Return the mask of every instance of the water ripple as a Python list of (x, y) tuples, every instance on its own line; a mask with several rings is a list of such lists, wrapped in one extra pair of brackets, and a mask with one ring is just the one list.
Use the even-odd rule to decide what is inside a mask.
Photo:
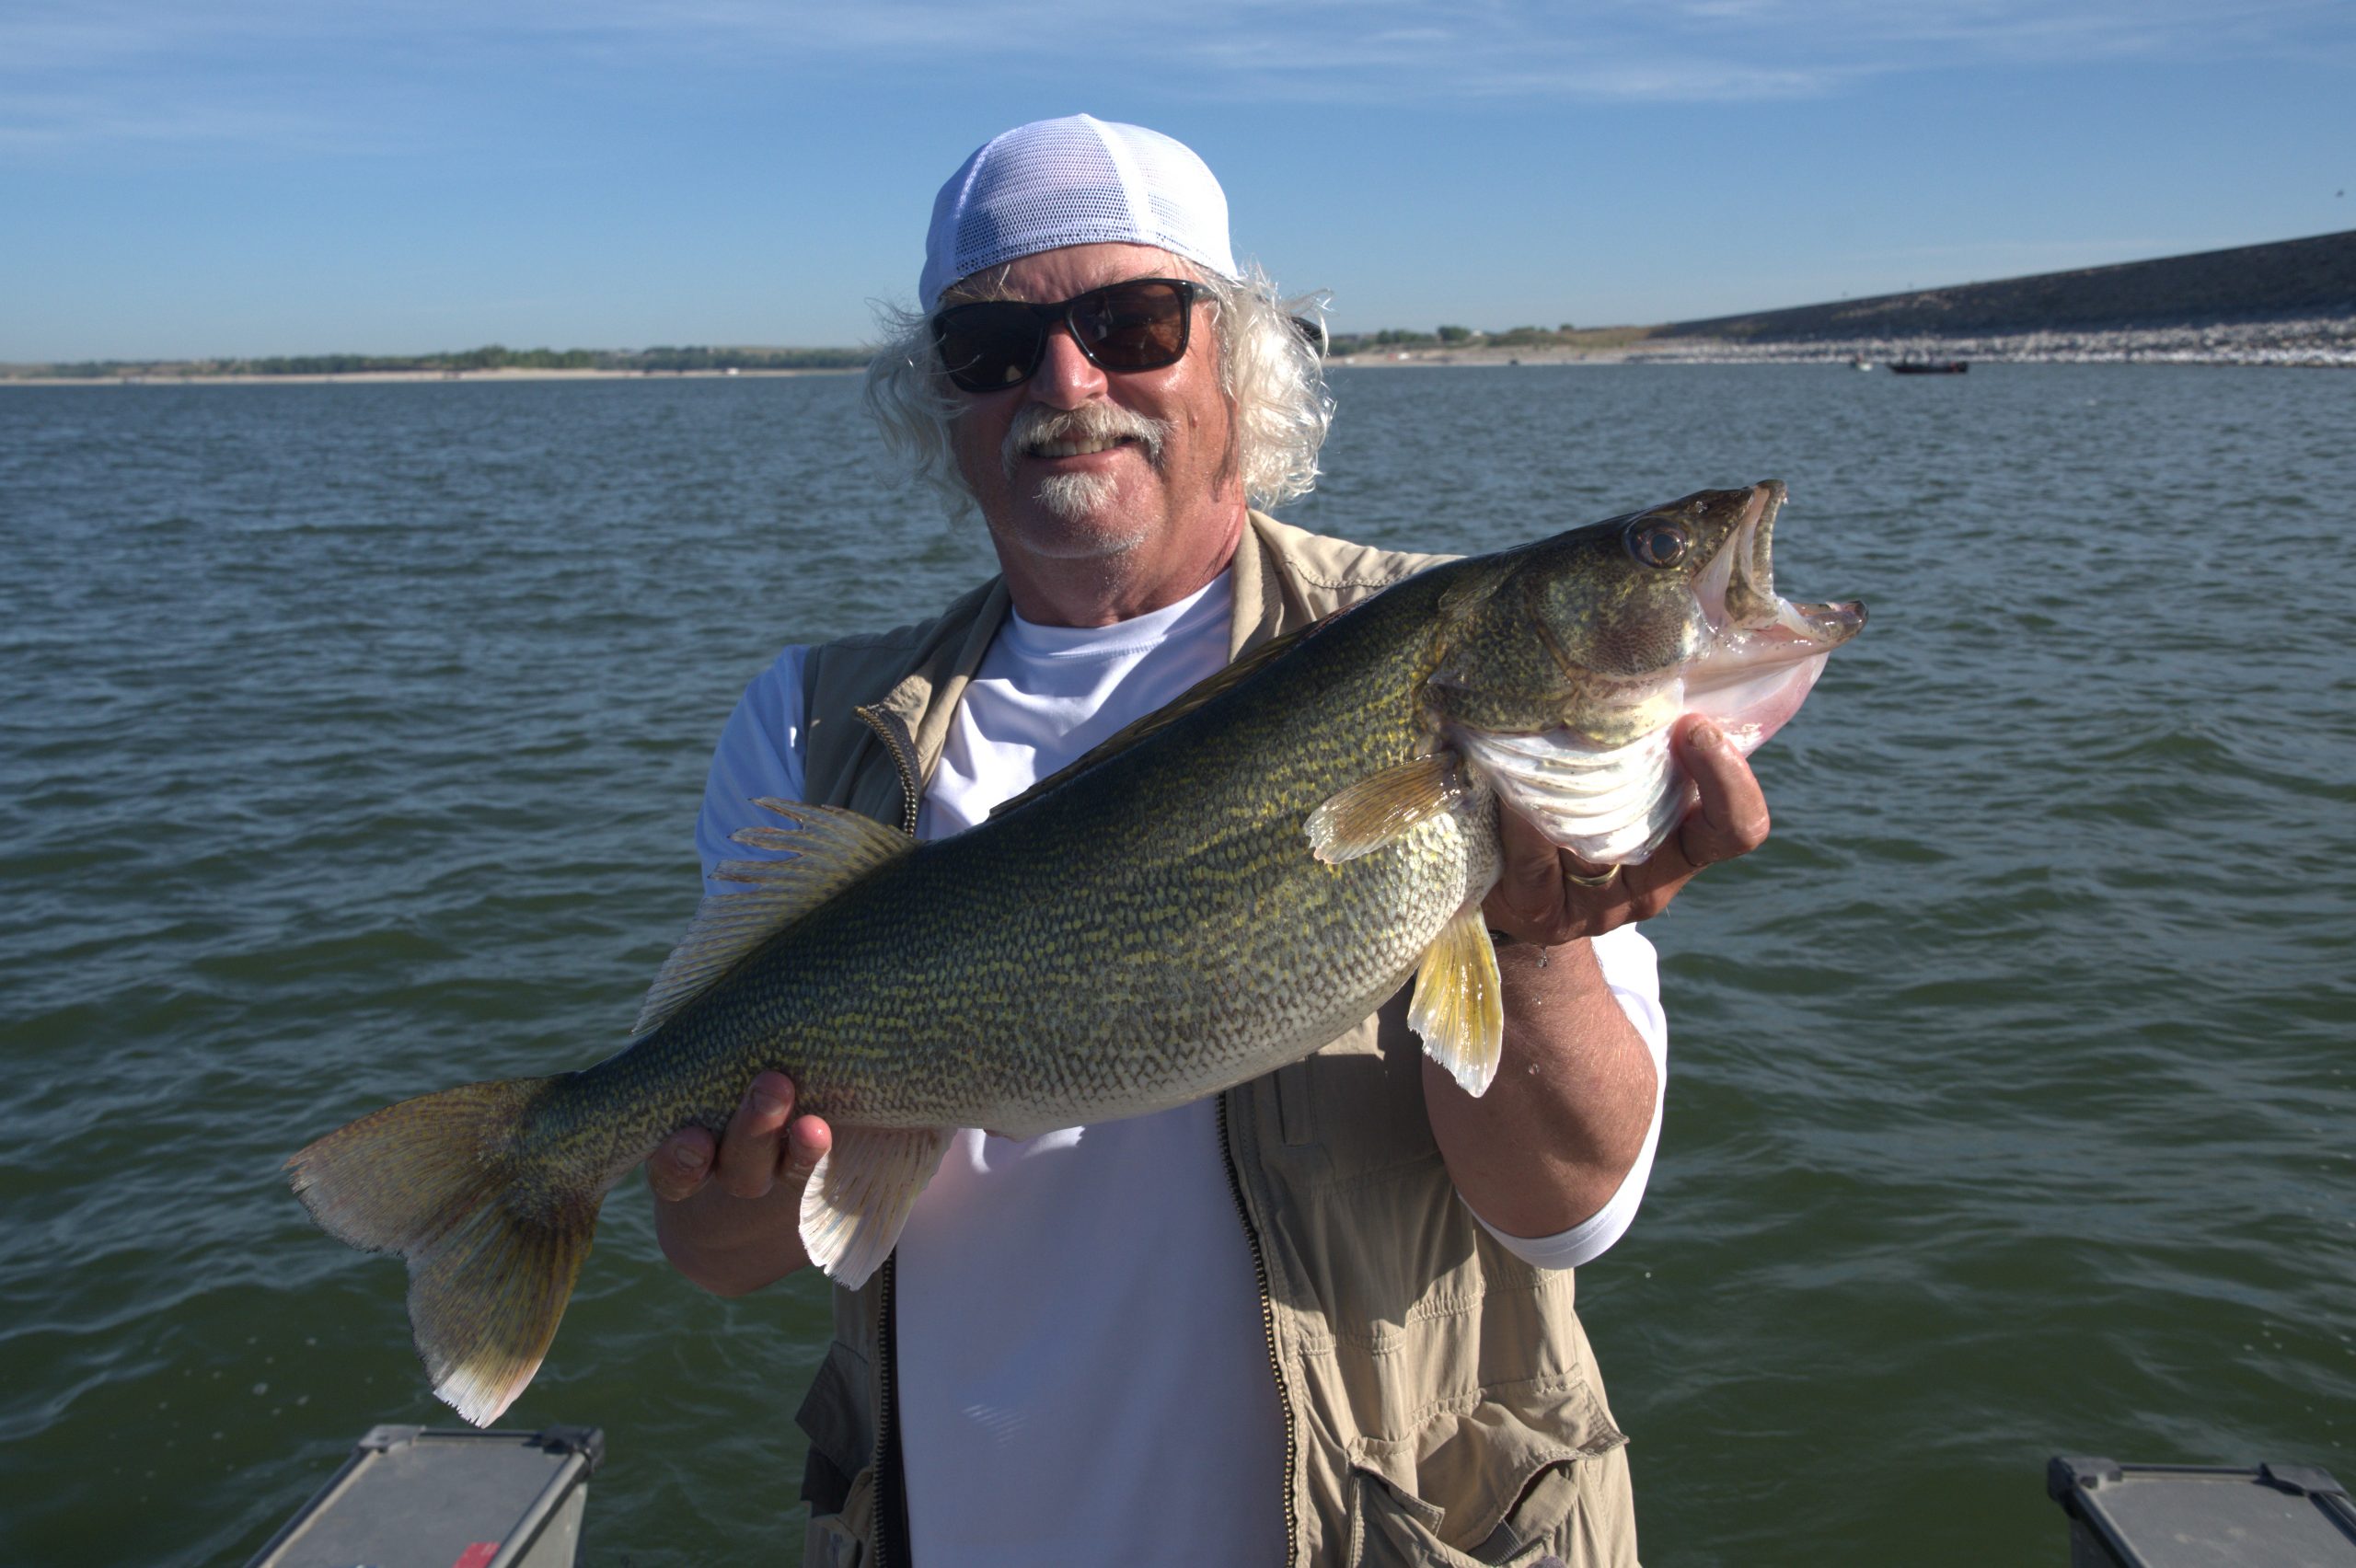
[[(2038, 1483), (2047, 1453), (2356, 1467), (2356, 1066), (2351, 1066), (2356, 677), (2343, 631), (2356, 569), (2339, 536), (2356, 478), (2356, 377), (2054, 365), (1915, 386), (1808, 366), (1342, 372), (1328, 478), (1292, 521), (1411, 548), (1487, 549), (1709, 484), (1789, 479), (1776, 575), (1787, 593), (1866, 598), (1875, 619), (1758, 766), (1778, 815), (1768, 848), (1707, 877), (1659, 923), (1675, 1062), (1660, 1164), (1638, 1228), (1579, 1286), (1633, 1454), (1650, 1562), (1806, 1563), (1827, 1539), (1849, 1557), (1971, 1565), (2046, 1552), (2060, 1527)], [(697, 892), (689, 833), (712, 736), (744, 683), (785, 642), (878, 627), (948, 599), (987, 569), (986, 542), (884, 469), (847, 379), (594, 386), (17, 390), (0, 397), (0, 652), (12, 680), (0, 731), (0, 1055), (11, 1079), (0, 1175), (1, 1561), (202, 1562), (247, 1554), (375, 1421), (441, 1421), (409, 1354), (398, 1266), (323, 1242), (278, 1183), (285, 1152), (353, 1114), (427, 1088), (591, 1060), (614, 1047)], [(660, 1262), (642, 1201), (613, 1202), (553, 1362), (510, 1419), (601, 1423), (614, 1444), (591, 1516), (591, 1560), (699, 1563), (782, 1537), (800, 1443), (785, 1420), (825, 1342), (826, 1301), (813, 1280), (728, 1303), (689, 1290)]]

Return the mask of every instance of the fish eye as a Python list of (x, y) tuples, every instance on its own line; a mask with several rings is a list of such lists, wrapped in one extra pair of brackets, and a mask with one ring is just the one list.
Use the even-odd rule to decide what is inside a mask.
[(1673, 567), (1683, 559), (1690, 548), (1690, 538), (1682, 529), (1672, 523), (1656, 520), (1634, 529), (1628, 537), (1628, 548), (1636, 559), (1647, 565), (1663, 568)]

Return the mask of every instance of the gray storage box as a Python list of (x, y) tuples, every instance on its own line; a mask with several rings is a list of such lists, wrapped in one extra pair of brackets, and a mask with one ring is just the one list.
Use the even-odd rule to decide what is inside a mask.
[(572, 1568), (590, 1475), (603, 1458), (603, 1434), (595, 1428), (554, 1427), (535, 1434), (379, 1425), (364, 1437), (338, 1473), (251, 1561), (248, 1568)]
[(2072, 1568), (2356, 1568), (2356, 1505), (2328, 1472), (2314, 1467), (2262, 1464), (2255, 1469), (2120, 1464), (2103, 1458), (2062, 1457), (2049, 1462), (2048, 1491), (2072, 1518)]

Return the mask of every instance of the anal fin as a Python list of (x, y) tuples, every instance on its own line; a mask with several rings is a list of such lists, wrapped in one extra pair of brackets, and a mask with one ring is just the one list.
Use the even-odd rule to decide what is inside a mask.
[(854, 1290), (863, 1286), (895, 1247), (915, 1202), (938, 1168), (953, 1135), (949, 1129), (836, 1128), (830, 1151), (821, 1159), (803, 1193), (799, 1229), (807, 1256), (838, 1284)]
[(1461, 909), (1440, 932), (1424, 955), (1407, 1020), (1422, 1039), (1426, 1055), (1447, 1070), (1470, 1095), (1481, 1097), (1494, 1079), (1501, 1058), (1503, 1013), (1500, 979), (1494, 949), (1479, 903)]

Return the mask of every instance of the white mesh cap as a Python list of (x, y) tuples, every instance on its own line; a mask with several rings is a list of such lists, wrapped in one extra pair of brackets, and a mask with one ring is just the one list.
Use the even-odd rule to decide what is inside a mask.
[(952, 284), (979, 271), (1063, 246), (1105, 241), (1156, 246), (1232, 280), (1240, 275), (1230, 249), (1226, 198), (1213, 173), (1193, 151), (1172, 138), (1139, 126), (1103, 121), (1084, 114), (1029, 123), (999, 135), (977, 149), (941, 190), (933, 207), (919, 294), (929, 311)]

